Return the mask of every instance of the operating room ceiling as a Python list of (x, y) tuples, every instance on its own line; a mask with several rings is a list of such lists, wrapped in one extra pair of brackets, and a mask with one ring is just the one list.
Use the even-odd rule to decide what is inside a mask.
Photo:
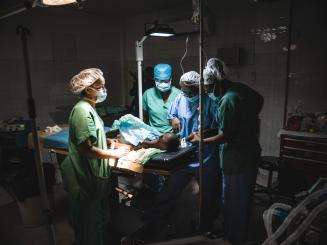
[(86, 11), (92, 11), (96, 12), (117, 15), (132, 15), (144, 13), (163, 9), (167, 9), (175, 7), (180, 7), (184, 5), (192, 5), (192, 0), (110, 0), (112, 1), (104, 0), (89, 0), (85, 2), (85, 7)]
[[(183, 7), (188, 7), (189, 9), (192, 5), (192, 0), (85, 0), (82, 4), (83, 8), (79, 11), (84, 11), (89, 13), (102, 15), (121, 16), (128, 16), (157, 11), (161, 10), (174, 8), (183, 9)], [(15, 10), (23, 7), (25, 3), (32, 0), (0, 0), (0, 15), (2, 15)], [(63, 8), (78, 9), (74, 6), (66, 6)]]

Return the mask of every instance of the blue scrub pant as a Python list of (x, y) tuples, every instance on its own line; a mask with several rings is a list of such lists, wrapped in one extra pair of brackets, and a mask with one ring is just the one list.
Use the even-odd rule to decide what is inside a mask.
[(257, 167), (253, 167), (247, 170), (242, 173), (238, 174), (223, 174), (222, 179), (222, 199), (224, 223), (224, 238), (230, 241), (234, 245), (244, 244), (247, 238), (247, 228), (249, 224), (249, 220), (251, 205), (252, 198), (258, 169)]

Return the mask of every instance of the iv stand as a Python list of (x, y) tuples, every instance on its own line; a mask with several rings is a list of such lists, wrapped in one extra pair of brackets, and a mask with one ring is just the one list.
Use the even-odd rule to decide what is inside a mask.
[(199, 107), (200, 123), (200, 127), (199, 134), (200, 132), (199, 151), (199, 199), (198, 222), (198, 228), (201, 228), (202, 221), (203, 207), (203, 168), (204, 168), (203, 164), (204, 158), (203, 154), (204, 150), (203, 140), (204, 118), (204, 100), (203, 95), (204, 89), (203, 74), (202, 76), (203, 70), (203, 59), (202, 55), (203, 43), (203, 1), (199, 0), (198, 5), (199, 3), (199, 72), (200, 76), (199, 97)]
[(42, 200), (42, 208), (43, 206), (42, 214), (44, 217), (46, 222), (48, 233), (48, 245), (55, 245), (56, 243), (55, 237), (54, 226), (52, 222), (52, 217), (50, 209), (47, 195), (47, 191), (42, 162), (38, 135), (37, 132), (36, 119), (37, 115), (36, 114), (35, 104), (32, 91), (32, 87), (29, 64), (27, 42), (27, 37), (30, 33), (29, 29), (22, 26), (17, 26), (17, 34), (20, 35), (22, 43), (23, 55), (25, 68), (26, 82), (28, 97), (27, 101), (28, 107), (29, 116), (31, 123), (34, 147), (34, 155), (36, 167), (41, 198)]

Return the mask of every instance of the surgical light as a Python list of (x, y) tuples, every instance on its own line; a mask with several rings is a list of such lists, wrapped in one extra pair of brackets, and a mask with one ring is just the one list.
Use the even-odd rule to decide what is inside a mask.
[(150, 36), (165, 37), (169, 37), (175, 35), (171, 33), (164, 33), (156, 32), (152, 32), (154, 33), (150, 33)]
[(143, 44), (146, 39), (150, 36), (155, 37), (170, 37), (174, 35), (176, 35), (175, 34), (174, 30), (167, 25), (165, 25), (159, 24), (157, 20), (151, 23), (145, 23), (145, 33), (141, 39), (136, 41), (135, 44), (135, 50), (136, 58), (138, 73), (138, 91), (139, 113), (139, 117), (142, 121), (143, 119), (143, 106), (142, 93), (143, 95), (142, 86), (142, 73), (143, 51)]
[(170, 37), (175, 35), (175, 31), (167, 25), (159, 24), (158, 21), (154, 21), (156, 22), (151, 23), (150, 22), (151, 26), (148, 30), (146, 26), (150, 24), (148, 22), (145, 26), (145, 35), (147, 35), (159, 37)]
[(54, 6), (65, 5), (75, 3), (77, 3), (77, 0), (41, 0), (41, 2), (43, 5)]

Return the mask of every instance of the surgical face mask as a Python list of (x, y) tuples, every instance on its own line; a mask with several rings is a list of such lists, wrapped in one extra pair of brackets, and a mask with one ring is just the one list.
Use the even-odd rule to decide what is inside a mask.
[(181, 89), (184, 95), (189, 98), (194, 96), (198, 95), (197, 87), (196, 89), (192, 89), (187, 87), (182, 87)]
[(194, 103), (198, 102), (199, 96), (197, 95), (192, 97), (187, 97), (188, 101), (192, 103)]
[(97, 99), (96, 103), (100, 103), (106, 100), (107, 96), (107, 90), (105, 89), (100, 89), (102, 90), (98, 91), (97, 95)]
[(157, 89), (162, 92), (166, 92), (170, 90), (171, 88), (171, 80), (167, 81), (169, 82), (165, 81), (155, 80), (155, 84)]
[(96, 96), (97, 98), (95, 102), (98, 103), (100, 103), (106, 100), (107, 94), (107, 90), (104, 88), (100, 89), (102, 90), (97, 90), (91, 87), (90, 88), (95, 91), (96, 91)]
[(210, 69), (206, 67), (203, 71), (203, 74), (204, 84), (209, 85), (214, 83), (214, 76), (211, 70), (212, 69)]
[(208, 94), (213, 93), (215, 88), (215, 85), (209, 84), (211, 85), (205, 85), (204, 88), (205, 93)]

